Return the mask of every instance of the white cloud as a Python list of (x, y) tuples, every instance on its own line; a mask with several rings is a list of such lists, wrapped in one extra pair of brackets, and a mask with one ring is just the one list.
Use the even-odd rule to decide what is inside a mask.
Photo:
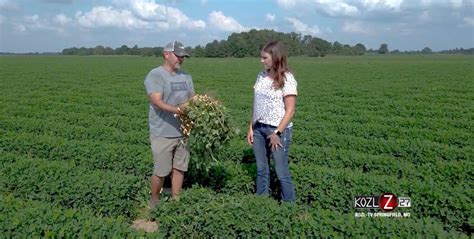
[(461, 8), (463, 4), (463, 0), (450, 0), (450, 4), (451, 2), (452, 7), (457, 9)]
[[(298, 0), (300, 1), (292, 0), (276, 0), (277, 4), (284, 9), (288, 10), (297, 8), (301, 10), (307, 10), (311, 9), (320, 12), (324, 13), (330, 16), (336, 16), (340, 17), (349, 16), (359, 16), (369, 12), (400, 12), (404, 0), (330, 0)], [(421, 4), (426, 6), (433, 4), (431, 0), (419, 0)], [(451, 1), (458, 2), (463, 0), (449, 0)]]
[[(433, 7), (435, 6), (440, 7), (447, 8), (447, 10), (453, 10), (451, 9), (458, 10), (464, 10), (468, 11), (472, 13), (474, 10), (473, 6), (474, 4), (474, 0), (419, 0), (420, 2), (421, 7)], [(405, 0), (407, 3), (411, 3), (411, 1)], [(421, 9), (424, 10), (426, 9)]]
[(267, 13), (265, 17), (265, 19), (268, 23), (269, 22), (273, 23), (275, 20), (275, 15), (273, 14)]
[(225, 16), (221, 11), (213, 11), (209, 16), (208, 21), (211, 26), (215, 27), (220, 30), (224, 31), (233, 32), (240, 32), (248, 30), (244, 27), (237, 21), (234, 18)]
[(13, 28), (15, 32), (19, 32), (20, 33), (26, 32), (27, 30), (26, 26), (20, 23), (13, 23)]
[(209, 0), (201, 0), (200, 3), (201, 1), (201, 5), (207, 5), (208, 1)]
[(294, 28), (296, 32), (303, 33), (301, 34), (306, 35), (317, 36), (322, 34), (320, 33), (322, 33), (317, 25), (309, 26), (306, 24), (295, 18), (286, 18), (287, 21), (291, 23), (292, 27)]
[(366, 8), (371, 11), (384, 10), (400, 11), (400, 7), (403, 2), (403, 0), (363, 0), (362, 3), (363, 7)]
[(34, 15), (25, 17), (26, 23), (28, 23), (27, 28), (34, 30), (40, 30), (47, 29), (51, 26), (45, 20), (39, 17), (40, 16), (36, 14)]
[(429, 6), (431, 4), (432, 0), (420, 0), (421, 5), (424, 6)]
[(8, 11), (19, 10), (19, 9), (18, 5), (14, 2), (10, 0), (0, 0), (0, 11)]
[(61, 35), (64, 35), (65, 31), (63, 27), (59, 25), (60, 21), (66, 22), (67, 21), (64, 15), (59, 15), (51, 21), (50, 19), (40, 17), (39, 15), (35, 14), (36, 15), (26, 16), (20, 20), (15, 20), (12, 22), (13, 30), (18, 33), (26, 33), (46, 31), (47, 32), (54, 32)]
[(429, 12), (427, 11), (423, 11), (423, 13), (420, 13), (422, 14), (418, 17), (419, 21), (423, 22), (427, 22), (431, 20), (431, 16)]
[(73, 2), (73, 0), (41, 0), (41, 2), (48, 3), (64, 4), (69, 4)]
[(174, 8), (168, 8), (168, 23), (171, 28), (178, 28), (182, 27), (187, 28), (193, 30), (193, 29), (200, 30), (204, 29), (206, 28), (206, 24), (204, 21), (200, 20), (192, 20), (187, 17), (183, 12), (178, 9)]
[(286, 9), (290, 9), (294, 7), (296, 5), (297, 1), (295, 0), (277, 0), (277, 4)]
[(162, 4), (158, 4), (153, 0), (114, 0), (114, 2), (118, 8), (128, 10), (137, 18), (145, 22), (150, 23), (153, 27), (164, 30), (168, 29), (172, 29), (185, 28), (193, 30), (201, 30), (206, 28), (206, 23), (201, 20), (192, 20), (187, 16), (180, 10), (176, 8), (167, 6)]
[(468, 26), (474, 27), (474, 17), (464, 17), (464, 23), (467, 27)]
[(135, 15), (143, 20), (150, 21), (166, 21), (168, 17), (168, 13), (167, 8), (166, 6), (154, 3), (154, 1), (146, 0), (137, 0), (133, 1), (128, 1), (128, 6)]
[(109, 6), (96, 6), (85, 12), (78, 11), (75, 15), (71, 17), (61, 13), (48, 18), (42, 18), (38, 14), (18, 19), (12, 20), (13, 29), (17, 32), (21, 32), (26, 33), (40, 30), (53, 31), (62, 35), (66, 35), (67, 31), (77, 26), (87, 29), (94, 29), (106, 27), (129, 30), (144, 29), (154, 32), (185, 29), (192, 30), (201, 30), (206, 28), (206, 23), (202, 20), (193, 20), (188, 17), (178, 9), (156, 4), (152, 1), (144, 0), (131, 1), (115, 0), (117, 7)]
[(359, 11), (357, 7), (348, 3), (350, 1), (340, 0), (298, 0), (300, 1), (292, 0), (277, 0), (277, 4), (281, 7), (288, 10), (295, 8), (300, 8), (305, 10), (312, 9), (317, 10), (315, 11), (323, 12), (328, 15), (333, 16), (353, 16), (358, 15)]
[(322, 8), (322, 10), (331, 16), (355, 16), (359, 14), (359, 11), (357, 7), (346, 3), (343, 1), (319, 0), (315, 0), (315, 2), (320, 6), (316, 6)]
[(88, 28), (107, 27), (113, 27), (129, 29), (146, 28), (149, 24), (133, 16), (131, 12), (127, 10), (117, 10), (109, 6), (108, 7), (102, 6), (98, 6), (93, 8), (90, 12), (85, 13), (77, 12), (75, 16), (80, 26)]
[(65, 25), (71, 22), (72, 20), (72, 19), (63, 14), (59, 14), (55, 16), (54, 21), (60, 25)]
[(342, 31), (349, 33), (354, 33), (361, 34), (370, 35), (371, 33), (367, 26), (365, 25), (361, 22), (355, 21), (357, 22), (350, 21), (352, 22), (346, 21), (348, 22), (345, 22), (342, 28)]

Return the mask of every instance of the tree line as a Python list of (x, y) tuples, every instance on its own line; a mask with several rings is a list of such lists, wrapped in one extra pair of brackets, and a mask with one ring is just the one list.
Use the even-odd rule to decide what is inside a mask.
[[(219, 41), (215, 40), (203, 46), (199, 45), (195, 47), (187, 47), (186, 50), (194, 57), (258, 57), (262, 46), (272, 40), (281, 40), (287, 48), (289, 56), (324, 56), (329, 54), (340, 55), (362, 55), (366, 52), (366, 48), (361, 42), (353, 46), (336, 42), (332, 43), (320, 38), (309, 36), (311, 35), (303, 35), (294, 32), (288, 33), (277, 32), (272, 30), (253, 30), (247, 32), (233, 33), (225, 40)], [(64, 55), (124, 55), (161, 56), (163, 47), (144, 47), (140, 48), (136, 45), (130, 48), (126, 44), (114, 49), (110, 47), (105, 47), (100, 45), (93, 48), (87, 48), (83, 47), (79, 48), (75, 47), (63, 49), (61, 53)]]
[[(287, 33), (277, 32), (273, 30), (257, 30), (253, 29), (247, 32), (233, 33), (225, 40), (219, 41), (215, 40), (203, 46), (199, 45), (195, 47), (186, 47), (186, 50), (194, 57), (216, 57), (220, 58), (227, 57), (234, 57), (238, 58), (245, 57), (258, 57), (260, 53), (260, 49), (268, 42), (274, 40), (281, 40), (287, 48), (289, 56), (298, 56), (321, 57), (328, 55), (343, 55), (347, 56), (356, 55), (362, 55), (366, 53), (384, 54), (393, 53), (399, 54), (406, 53), (418, 53), (429, 54), (434, 52), (427, 46), (420, 51), (408, 51), (402, 52), (398, 50), (389, 51), (387, 43), (382, 43), (379, 48), (375, 50), (366, 48), (363, 43), (358, 43), (352, 46), (340, 43), (336, 41), (332, 43), (320, 38), (293, 32)], [(63, 49), (61, 53), (64, 55), (130, 55), (153, 56), (161, 56), (163, 47), (144, 47), (140, 48), (136, 45), (130, 48), (126, 44), (114, 49), (110, 47), (105, 47), (100, 45), (93, 48), (87, 48), (83, 47), (79, 48), (75, 47)], [(467, 49), (457, 48), (454, 50), (441, 51), (440, 53), (463, 53), (470, 54), (474, 53), (474, 48)]]

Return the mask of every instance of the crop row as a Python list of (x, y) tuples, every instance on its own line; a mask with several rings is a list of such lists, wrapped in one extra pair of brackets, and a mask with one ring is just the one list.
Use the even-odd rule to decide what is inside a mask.
[[(133, 107), (130, 109), (121, 108), (111, 102), (109, 103), (105, 103), (101, 106), (96, 106), (80, 105), (75, 102), (65, 103), (49, 102), (47, 103), (38, 101), (36, 102), (30, 102), (26, 103), (18, 102), (9, 102), (12, 103), (3, 109), (6, 115), (13, 117), (21, 117), (41, 119), (52, 117), (62, 117), (65, 119), (74, 120), (73, 117), (77, 115), (80, 119), (93, 120), (96, 118), (101, 119), (109, 117), (123, 117), (122, 119), (136, 118), (146, 123), (147, 118), (145, 100), (143, 105), (139, 107)], [(127, 119), (123, 123), (129, 123)], [(83, 118), (87, 116), (88, 118)]]
[[(353, 211), (353, 197), (364, 195), (373, 195), (378, 196), (386, 192), (394, 193), (398, 196), (406, 196), (411, 197), (412, 202), (412, 206), (409, 210), (415, 218), (431, 217), (443, 222), (446, 228), (459, 230), (468, 231), (472, 220), (472, 198), (474, 198), (473, 191), (468, 189), (472, 187), (472, 183), (474, 179), (472, 173), (465, 176), (459, 184), (454, 186), (453, 184), (446, 181), (441, 182), (426, 178), (422, 180), (410, 179), (400, 179), (395, 176), (383, 175), (355, 172), (350, 169), (336, 169), (310, 164), (307, 165), (300, 164), (291, 166), (297, 194), (299, 202), (321, 208), (339, 211), (344, 213)], [(450, 173), (455, 173), (455, 169)]]
[[(317, 165), (327, 165), (333, 167), (352, 168), (364, 172), (374, 172), (390, 174), (394, 172), (400, 177), (407, 176), (411, 178), (410, 174), (418, 170), (416, 166), (425, 165), (427, 174), (431, 170), (440, 172), (439, 164), (443, 167), (443, 155), (454, 155), (446, 161), (460, 162), (460, 166), (469, 166), (469, 160), (463, 160), (473, 154), (465, 150), (456, 150), (449, 148), (445, 151), (438, 147), (423, 150), (410, 142), (403, 144), (397, 143), (381, 145), (377, 151), (372, 150), (376, 145), (372, 144), (367, 140), (360, 139), (347, 142), (348, 135), (344, 142), (341, 136), (337, 136), (341, 143), (351, 143), (351, 147), (340, 145), (328, 135), (320, 135), (311, 143), (318, 143), (325, 139), (327, 143), (333, 144), (328, 146), (321, 142), (321, 146), (300, 145), (294, 144), (289, 155), (296, 163), (313, 163)], [(76, 140), (54, 136), (44, 135), (38, 135), (34, 133), (19, 133), (8, 131), (2, 131), (3, 137), (0, 146), (5, 151), (53, 160), (73, 160), (79, 165), (92, 169), (104, 169), (136, 175), (145, 175), (150, 172), (151, 162), (151, 155), (148, 146), (142, 145), (127, 144), (84, 139)], [(239, 162), (244, 158), (252, 159), (253, 155), (249, 146), (242, 139), (235, 139), (218, 157), (222, 160), (230, 160)], [(384, 147), (394, 146), (391, 151), (381, 152)], [(393, 153), (393, 151), (408, 155), (403, 158)], [(414, 153), (422, 153), (427, 154), (420, 156)], [(411, 148), (414, 155), (409, 155)]]
[(436, 143), (459, 147), (474, 146), (474, 141), (469, 139), (471, 135), (465, 129), (435, 130), (420, 128), (413, 128), (409, 129), (395, 124), (389, 125), (384, 125), (377, 122), (366, 123), (350, 122), (332, 122), (326, 121), (322, 122), (316, 120), (315, 126), (313, 127), (304, 126), (305, 129), (312, 128), (316, 130), (329, 131), (334, 131), (343, 134), (347, 134), (358, 137), (367, 138), (394, 139), (417, 139), (429, 141)]
[[(401, 210), (411, 212), (413, 217), (420, 219), (430, 217), (440, 221), (448, 229), (454, 229), (465, 232), (469, 231), (472, 219), (472, 209), (471, 205), (473, 196), (472, 187), (474, 176), (469, 170), (469, 164), (458, 165), (454, 162), (442, 163), (431, 169), (429, 164), (414, 168), (408, 168), (407, 174), (414, 173), (401, 178), (397, 175), (383, 174), (376, 172), (369, 172), (363, 173), (356, 169), (348, 168), (336, 168), (332, 166), (321, 166), (310, 162), (306, 164), (291, 164), (290, 166), (296, 190), (298, 205), (305, 205), (315, 208), (320, 208), (345, 213), (354, 213), (353, 197), (362, 195), (369, 196), (379, 196), (383, 193), (390, 192), (403, 197), (412, 197), (412, 207)], [(205, 172), (197, 173), (191, 170), (188, 176), (188, 185), (197, 184), (210, 187), (217, 191), (225, 192), (238, 198), (243, 194), (254, 194), (256, 168), (254, 163), (246, 164), (223, 162), (211, 168), (207, 176)], [(271, 192), (274, 197), (279, 198), (279, 184), (275, 174), (272, 169)]]
[[(364, 88), (365, 89), (346, 89), (343, 91), (337, 90), (335, 93), (334, 90), (321, 92), (321, 94), (314, 97), (323, 105), (335, 103), (349, 103), (353, 106), (360, 106), (377, 107), (373, 109), (379, 109), (387, 106), (391, 108), (394, 104), (402, 108), (401, 109), (409, 111), (421, 111), (433, 109), (440, 109), (435, 107), (435, 105), (427, 104), (428, 101), (432, 101), (436, 104), (443, 106), (458, 106), (464, 104), (468, 104), (472, 97), (467, 91), (458, 91), (454, 89), (434, 92), (430, 90), (416, 89), (405, 89), (402, 97), (396, 92), (385, 92), (379, 91), (375, 92), (372, 90)], [(449, 111), (453, 108), (446, 108), (445, 110)], [(311, 91), (315, 89), (310, 89)]]
[[(293, 143), (290, 149), (290, 164), (310, 164), (333, 168), (345, 168), (353, 170), (355, 172), (368, 173), (382, 175), (390, 175), (401, 179), (420, 180), (431, 180), (443, 182), (444, 181), (454, 185), (464, 182), (466, 176), (470, 174), (470, 169), (474, 166), (474, 162), (467, 160), (436, 160), (426, 163), (418, 163), (407, 160), (403, 160), (388, 154), (372, 154), (366, 153), (352, 149), (346, 149), (334, 147), (317, 146), (313, 146), (305, 144), (299, 144)], [(226, 147), (228, 148), (219, 154), (219, 159), (232, 161), (238, 164), (245, 163), (254, 163), (255, 159), (251, 147), (241, 139), (235, 139)]]
[[(141, 120), (134, 118), (130, 118), (123, 116), (113, 116), (104, 118), (96, 117), (92, 117), (88, 114), (80, 113), (74, 113), (66, 115), (48, 115), (40, 121), (36, 119), (28, 117), (11, 117), (2, 119), (1, 124), (3, 128), (12, 131), (22, 132), (22, 131), (48, 134), (63, 137), (70, 139), (87, 139), (108, 140), (120, 143), (131, 143), (148, 144), (148, 126), (145, 120)], [(439, 130), (435, 131), (427, 129), (407, 129), (399, 126), (391, 125), (383, 125), (375, 122), (371, 123), (347, 122), (338, 122), (320, 121), (316, 120), (315, 126), (305, 125), (302, 128), (296, 127), (296, 130), (316, 130), (325, 132), (332, 131), (341, 134), (348, 134), (355, 137), (368, 138), (407, 140), (408, 139), (418, 139), (435, 143), (444, 144), (460, 147), (473, 146), (473, 141), (469, 140), (470, 134), (465, 130), (454, 129), (448, 130)]]
[[(354, 150), (372, 155), (385, 154), (392, 155), (393, 157), (400, 158), (408, 162), (431, 162), (436, 159), (451, 160), (462, 160), (470, 158), (473, 154), (473, 147), (467, 146), (463, 148), (459, 148), (451, 145), (435, 143), (429, 140), (381, 138), (376, 135), (370, 137), (367, 132), (351, 126), (347, 124), (340, 124), (340, 127), (348, 129), (345, 135), (335, 132), (329, 135), (327, 127), (311, 134), (302, 134), (302, 129), (295, 130), (295, 134), (301, 134), (296, 136), (295, 140), (295, 144), (299, 142), (306, 142), (313, 147), (317, 146), (322, 147), (332, 147), (342, 149)], [(133, 145), (139, 144), (144, 146), (148, 144), (148, 139), (145, 135), (144, 131), (131, 131), (127, 133), (120, 131), (113, 127), (101, 127), (92, 125), (88, 127), (74, 126), (59, 123), (49, 122), (42, 123), (31, 119), (21, 118), (16, 119), (2, 120), (2, 128), (15, 132), (30, 132), (34, 134), (33, 138), (42, 136), (35, 136), (38, 134), (45, 134), (51, 137), (55, 137), (62, 138), (66, 140), (88, 140), (109, 142), (121, 144), (126, 143)], [(467, 142), (462, 144), (471, 145), (466, 132), (464, 135), (466, 139), (460, 138), (458, 142)], [(18, 145), (14, 145), (13, 148), (26, 144), (31, 139), (26, 139)], [(5, 141), (14, 140), (14, 137), (5, 139)], [(365, 137), (357, 136), (358, 133)]]
[[(305, 127), (317, 127), (319, 122), (334, 122), (359, 123), (364, 125), (377, 124), (384, 126), (389, 126), (410, 129), (426, 129), (431, 130), (434, 132), (441, 130), (448, 132), (452, 130), (470, 130), (474, 129), (474, 124), (465, 117), (459, 118), (444, 118), (438, 119), (430, 117), (421, 118), (417, 117), (401, 117), (397, 115), (391, 115), (383, 116), (373, 115), (371, 111), (358, 111), (346, 114), (339, 114), (323, 111), (323, 109), (313, 108), (314, 106), (305, 106), (303, 105), (297, 109), (295, 120), (296, 121), (304, 122)], [(306, 122), (314, 122), (310, 124)]]
[(444, 144), (435, 143), (430, 141), (418, 139), (397, 139), (365, 138), (349, 135), (351, 134), (343, 135), (336, 132), (318, 131), (316, 130), (309, 134), (303, 131), (299, 134), (295, 129), (294, 136), (307, 145), (323, 147), (330, 147), (354, 150), (369, 154), (377, 155), (382, 154), (387, 154), (405, 161), (417, 164), (432, 163), (438, 160), (469, 160), (474, 154), (474, 148), (470, 147), (460, 148)]
[(160, 229), (165, 237), (185, 237), (189, 235), (205, 238), (214, 236), (238, 238), (269, 237), (281, 238), (288, 237), (317, 237), (321, 238), (346, 237), (378, 237), (382, 235), (386, 237), (413, 238), (420, 237), (467, 237), (457, 232), (451, 231), (444, 231), (442, 224), (431, 218), (355, 218), (353, 213), (341, 213), (337, 211), (292, 204), (281, 204), (269, 198), (249, 195), (232, 196), (224, 194), (216, 194), (209, 190), (201, 188), (193, 188), (183, 193), (179, 201), (162, 202), (153, 213), (155, 218), (160, 221)]
[[(474, 125), (470, 122), (466, 120), (466, 113), (459, 117), (450, 116), (448, 117), (436, 118), (431, 115), (426, 117), (414, 116), (401, 117), (399, 114), (389, 114), (384, 116), (374, 115), (372, 110), (354, 109), (355, 106), (338, 108), (334, 105), (320, 106), (322, 105), (313, 106), (313, 104), (306, 105), (302, 104), (297, 111), (302, 113), (296, 115), (295, 121), (306, 122), (308, 118), (312, 120), (308, 122), (314, 122), (315, 127), (320, 122), (358, 122), (362, 124), (380, 124), (383, 126), (413, 129), (430, 129), (436, 132), (443, 130), (450, 132), (455, 129), (464, 130), (472, 129)], [(65, 119), (72, 118), (82, 118), (86, 115), (90, 118), (99, 117), (107, 117), (122, 116), (122, 121), (126, 122), (126, 119), (134, 118), (141, 119), (142, 124), (146, 125), (146, 99), (140, 97), (140, 102), (135, 102), (131, 105), (124, 102), (109, 102), (105, 99), (97, 99), (89, 105), (89, 103), (81, 104), (75, 101), (59, 102), (55, 101), (39, 100), (31, 103), (30, 98), (18, 101), (14, 108), (8, 108), (8, 104), (4, 111), (9, 115), (39, 118), (43, 119), (52, 116), (62, 115), (66, 112)], [(249, 109), (234, 109), (230, 107), (231, 110), (235, 110), (241, 114), (245, 114), (241, 117), (247, 119), (248, 115), (245, 111), (249, 111)], [(331, 112), (337, 109), (349, 112), (341, 113)], [(100, 105), (93, 105), (95, 102), (100, 102)], [(93, 112), (94, 114), (85, 114), (85, 112)]]
[(116, 172), (144, 177), (147, 173), (151, 172), (152, 163), (151, 154), (149, 147), (139, 145), (111, 143), (89, 140), (68, 140), (63, 138), (45, 135), (37, 135), (33, 133), (23, 133), (7, 132), (3, 131), (0, 143), (0, 148), (6, 152), (13, 152), (17, 154), (30, 156), (34, 158), (41, 158), (53, 161), (60, 161), (71, 160), (82, 167), (94, 170), (110, 170)]
[(365, 173), (396, 176), (401, 179), (422, 180), (445, 181), (453, 185), (455, 185), (465, 180), (465, 176), (470, 174), (471, 169), (474, 167), (474, 162), (468, 160), (460, 161), (446, 161), (440, 160), (429, 163), (419, 165), (401, 160), (389, 155), (372, 155), (353, 150), (347, 150), (335, 148), (300, 145), (294, 145), (290, 152), (290, 157), (291, 161), (297, 164), (310, 164), (334, 168), (345, 168)]
[(3, 194), (11, 194), (15, 197), (22, 199), (27, 199), (36, 200), (48, 203), (57, 204), (67, 208), (79, 208), (90, 209), (104, 216), (123, 216), (129, 218), (133, 218), (137, 212), (138, 201), (143, 192), (147, 185), (142, 178), (119, 173), (102, 170), (91, 170), (77, 165), (73, 162), (67, 161), (51, 161), (39, 159), (26, 159), (18, 159), (12, 163), (4, 163), (1, 171), (0, 183)]
[[(463, 119), (467, 115), (472, 114), (469, 112), (462, 112), (450, 111), (457, 109), (452, 109), (449, 111), (440, 109), (436, 109), (436, 111), (429, 111), (422, 113), (418, 111), (407, 112), (403, 113), (398, 107), (400, 106), (394, 106), (393, 109), (380, 108), (374, 106), (373, 109), (364, 107), (365, 108), (358, 108), (355, 106), (349, 104), (345, 105), (339, 105), (334, 103), (334, 104), (326, 106), (322, 106), (317, 104), (309, 107), (309, 109), (316, 110), (323, 114), (328, 115), (335, 115), (342, 116), (346, 115), (355, 116), (364, 116), (372, 118), (382, 118), (399, 117), (407, 119), (420, 119), (418, 120), (430, 119), (436, 121), (448, 121), (454, 119)], [(459, 111), (466, 109), (460, 107)]]
[(124, 218), (113, 218), (97, 216), (91, 211), (87, 210), (69, 209), (57, 206), (56, 204), (42, 202), (31, 200), (21, 200), (10, 195), (4, 196), (0, 194), (0, 232), (1, 236), (7, 238), (140, 238), (156, 238), (157, 234), (148, 234), (143, 231), (137, 231), (131, 228)]
[[(73, 160), (78, 164), (93, 169), (105, 169), (137, 175), (144, 175), (148, 173), (151, 161), (148, 146), (103, 142), (92, 140), (70, 140), (60, 137), (30, 133), (4, 132), (1, 144), (3, 150), (9, 152), (15, 152), (40, 158), (55, 160)], [(374, 172), (392, 174), (396, 172), (399, 177), (408, 176), (414, 171), (418, 170), (415, 166), (423, 164), (400, 158), (390, 154), (375, 154), (365, 153), (361, 150), (345, 149), (341, 147), (335, 147), (300, 145), (294, 144), (289, 155), (296, 163), (314, 163), (318, 165), (327, 165), (333, 167), (346, 167), (355, 169), (365, 172)], [(240, 161), (244, 157), (253, 157), (249, 146), (242, 140), (236, 139), (218, 156), (224, 160)], [(441, 154), (433, 157), (429, 163), (433, 166), (425, 165), (427, 174), (431, 170), (438, 172), (442, 171), (436, 165), (444, 164), (437, 159)], [(459, 160), (453, 159), (451, 165), (459, 162), (462, 167), (470, 165), (468, 160)], [(400, 151), (406, 150), (403, 145), (395, 144)], [(369, 143), (365, 144), (360, 143), (364, 147), (373, 147)], [(460, 150), (460, 155), (469, 153)], [(428, 174), (434, 177), (441, 174)]]
[(324, 98), (314, 97), (313, 101), (318, 103), (312, 106), (320, 110), (326, 110), (334, 113), (353, 114), (357, 114), (361, 112), (366, 112), (370, 115), (385, 116), (390, 116), (395, 115), (403, 117), (430, 118), (438, 119), (447, 118), (461, 118), (466, 114), (472, 113), (465, 107), (469, 107), (469, 102), (473, 98), (465, 95), (455, 98), (455, 96), (444, 97), (447, 99), (441, 99), (435, 96), (431, 100), (421, 93), (419, 96), (407, 96), (415, 99), (402, 98), (398, 97), (391, 99), (384, 97), (370, 95), (369, 99), (357, 92), (357, 95), (351, 96), (345, 96), (329, 95)]
[[(103, 119), (100, 121), (93, 121), (87, 120), (91, 123), (75, 123), (71, 124), (71, 122), (57, 120), (52, 117), (45, 118), (41, 122), (36, 119), (20, 117), (14, 117), (16, 118), (3, 119), (0, 124), (5, 129), (9, 131), (20, 132), (28, 132), (40, 135), (47, 135), (54, 136), (71, 140), (94, 140), (99, 141), (119, 143), (148, 145), (149, 141), (148, 124), (143, 124), (142, 130), (138, 131), (136, 130), (140, 127), (134, 126), (133, 129), (121, 122), (127, 120), (120, 117), (112, 117)], [(83, 126), (80, 124), (87, 124), (87, 126)]]

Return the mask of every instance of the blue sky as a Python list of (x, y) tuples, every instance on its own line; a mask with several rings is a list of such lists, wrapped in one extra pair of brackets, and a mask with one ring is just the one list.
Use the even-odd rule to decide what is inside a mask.
[(116, 48), (124, 44), (129, 46), (150, 47), (163, 46), (166, 42), (176, 39), (189, 46), (204, 45), (212, 41), (225, 39), (233, 32), (247, 31), (251, 29), (271, 29), (283, 32), (295, 32), (321, 38), (331, 42), (337, 41), (343, 44), (354, 45), (361, 42), (368, 48), (378, 49), (381, 43), (387, 43), (390, 50), (420, 50), (424, 47), (429, 47), (435, 50), (452, 49), (457, 47), (469, 48), (474, 47), (474, 0), (227, 0), (57, 0), (0, 0), (0, 52), (58, 52), (65, 48), (74, 47), (93, 47), (100, 45)]

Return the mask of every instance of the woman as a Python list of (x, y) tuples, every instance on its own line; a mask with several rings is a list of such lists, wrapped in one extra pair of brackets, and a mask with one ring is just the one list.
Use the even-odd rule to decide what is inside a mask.
[(257, 195), (269, 195), (269, 180), (270, 176), (269, 161), (268, 155), (272, 155), (274, 160), (275, 170), (281, 186), (281, 200), (291, 202), (295, 201), (295, 192), (289, 169), (288, 160), (288, 152), (291, 141), (292, 122), (291, 121), (294, 115), (297, 92), (297, 83), (294, 77), (288, 68), (287, 61), (287, 56), (280, 42), (271, 42), (264, 46), (261, 52), (261, 61), (265, 69), (258, 74), (254, 88), (254, 95), (253, 116), (248, 128), (247, 139), (248, 143), (253, 146), (253, 151), (256, 158), (257, 166), (256, 191)]

